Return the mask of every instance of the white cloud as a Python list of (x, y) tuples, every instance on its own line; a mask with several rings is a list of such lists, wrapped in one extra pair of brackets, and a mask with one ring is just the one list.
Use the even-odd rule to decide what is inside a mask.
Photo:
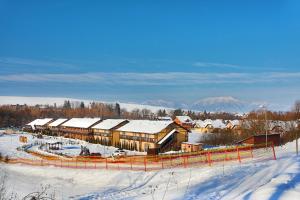
[(229, 64), (223, 63), (219, 63), (203, 62), (196, 62), (192, 64), (194, 65), (192, 66), (203, 67), (210, 67), (225, 68), (232, 68), (237, 69), (241, 67), (239, 65)]
[(0, 57), (0, 64), (8, 65), (25, 66), (23, 65), (30, 66), (47, 67), (74, 67), (74, 65), (67, 63), (51, 61), (39, 60), (22, 58), (12, 57)]
[(22, 74), (0, 75), (0, 81), (21, 82), (49, 82), (72, 83), (97, 83), (109, 85), (115, 85), (119, 84), (130, 85), (182, 85), (213, 84), (236, 83), (241, 83), (245, 84), (266, 82), (287, 81), (291, 81), (300, 80), (300, 72), (293, 73), (287, 72), (281, 73), (277, 72), (263, 73), (191, 73), (177, 72), (155, 73), (108, 73), (97, 72), (93, 73), (65, 74)]

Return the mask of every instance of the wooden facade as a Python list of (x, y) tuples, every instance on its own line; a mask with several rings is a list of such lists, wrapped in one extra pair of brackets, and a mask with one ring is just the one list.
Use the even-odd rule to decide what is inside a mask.
[[(82, 120), (91, 120), (90, 122), (86, 123), (83, 124), (85, 125), (76, 124), (76, 121), (80, 122), (80, 118), (73, 118), (71, 119), (60, 126), (60, 128), (59, 132), (65, 137), (70, 138), (83, 140), (87, 141), (92, 140), (94, 139), (92, 127), (101, 121), (101, 119), (99, 118), (82, 118)], [(75, 124), (74, 122), (75, 120)]]
[(194, 152), (202, 150), (202, 145), (203, 144), (199, 143), (183, 142), (181, 145), (181, 150), (184, 152)]
[[(139, 151), (146, 152), (150, 149), (159, 149), (160, 152), (171, 150), (171, 149), (178, 150), (181, 148), (181, 143), (187, 141), (188, 137), (188, 130), (183, 127), (180, 126), (175, 123), (172, 123), (157, 133), (133, 132), (135, 131), (124, 131), (116, 130), (115, 133), (119, 135), (120, 140), (119, 141), (119, 146), (122, 148), (126, 149)], [(163, 138), (167, 136), (168, 133), (172, 132), (173, 131), (172, 135), (162, 143), (159, 142), (163, 139)]]
[[(115, 130), (123, 126), (129, 122), (128, 120), (123, 120), (119, 122), (121, 123), (115, 123), (117, 124), (112, 127), (106, 128), (97, 128), (97, 124), (95, 127), (92, 127), (93, 131), (94, 138), (98, 143), (103, 144), (109, 146), (118, 146), (118, 145), (120, 141), (119, 133)], [(100, 122), (99, 126), (101, 124)], [(110, 120), (109, 118), (108, 120)]]
[[(237, 144), (244, 144), (257, 145), (266, 143), (266, 135), (264, 134), (260, 134), (262, 135), (254, 135), (247, 138), (238, 142)], [(281, 134), (268, 134), (267, 137), (267, 141), (269, 145), (273, 143), (275, 146), (279, 146), (281, 144), (280, 135)]]

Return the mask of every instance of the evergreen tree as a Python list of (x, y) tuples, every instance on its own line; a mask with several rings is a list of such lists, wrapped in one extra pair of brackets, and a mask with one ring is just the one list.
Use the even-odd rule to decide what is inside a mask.
[(80, 104), (80, 108), (83, 109), (85, 108), (85, 106), (84, 102), (81, 102)]
[(121, 116), (121, 109), (119, 103), (116, 103), (115, 107), (115, 111), (118, 118), (119, 117)]

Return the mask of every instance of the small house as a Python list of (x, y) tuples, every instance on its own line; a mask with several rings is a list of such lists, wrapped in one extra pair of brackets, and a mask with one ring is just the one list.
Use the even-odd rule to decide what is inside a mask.
[(272, 144), (272, 142), (275, 146), (279, 146), (281, 144), (280, 135), (281, 134), (269, 134), (268, 133), (267, 138), (265, 134), (262, 134), (258, 135), (254, 135), (244, 139), (236, 143), (238, 144), (242, 144), (257, 145), (265, 144), (267, 140), (268, 145)]
[(194, 152), (201, 151), (202, 149), (202, 143), (185, 142), (184, 142), (181, 145), (181, 150), (184, 152)]

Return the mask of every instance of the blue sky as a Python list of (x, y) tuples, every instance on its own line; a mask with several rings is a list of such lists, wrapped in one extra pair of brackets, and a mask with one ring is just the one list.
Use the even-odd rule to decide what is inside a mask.
[(191, 103), (205, 97), (224, 96), (231, 96), (247, 101), (266, 101), (272, 104), (291, 105), (296, 99), (300, 99), (300, 11), (300, 2), (296, 0), (244, 1), (147, 1), (140, 0), (116, 1), (27, 1), (0, 0), (0, 94), (19, 96), (46, 96), (69, 97), (130, 102), (141, 102), (160, 99), (186, 103)]

